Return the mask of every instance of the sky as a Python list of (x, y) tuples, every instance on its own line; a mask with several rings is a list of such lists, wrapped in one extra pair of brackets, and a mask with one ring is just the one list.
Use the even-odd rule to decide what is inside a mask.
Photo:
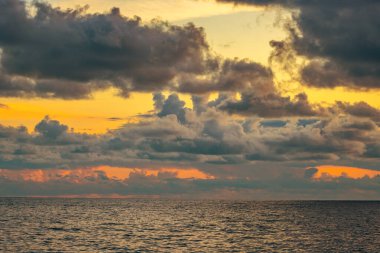
[(44, 1), (0, 0), (0, 196), (87, 197), (130, 197), (263, 200), (277, 199), (380, 199), (380, 43), (379, 20), (380, 2), (371, 0), (321, 0), (317, 1), (287, 0), (118, 0), (100, 1), (56, 0)]

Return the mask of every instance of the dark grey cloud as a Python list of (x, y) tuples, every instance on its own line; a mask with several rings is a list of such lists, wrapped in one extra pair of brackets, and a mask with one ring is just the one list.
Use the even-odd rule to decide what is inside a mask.
[(67, 99), (76, 99), (87, 98), (91, 95), (92, 91), (106, 88), (110, 86), (109, 84), (100, 82), (84, 82), (62, 79), (49, 79), (43, 78), (39, 79), (35, 79), (35, 77), (12, 74), (7, 73), (0, 69), (0, 96), (5, 97), (34, 97), (55, 98), (57, 97)]
[(40, 122), (35, 126), (35, 131), (42, 135), (43, 136), (49, 139), (56, 139), (61, 136), (68, 131), (68, 127), (65, 125), (59, 123), (61, 122), (54, 120), (52, 120), (47, 116)]
[(312, 168), (305, 171), (306, 176), (295, 173), (282, 173), (278, 170), (274, 170), (276, 174), (272, 174), (273, 170), (264, 177), (255, 178), (255, 174), (251, 172), (250, 177), (223, 178), (209, 179), (177, 179), (175, 173), (165, 172), (159, 172), (157, 176), (147, 175), (142, 172), (132, 172), (127, 179), (121, 180), (108, 177), (103, 171), (74, 171), (68, 175), (51, 175), (47, 176), (50, 180), (43, 182), (36, 182), (20, 178), (11, 180), (5, 176), (0, 176), (0, 196), (49, 196), (79, 194), (108, 194), (131, 195), (151, 195), (165, 197), (213, 198), (224, 199), (234, 198), (245, 199), (359, 199), (378, 199), (380, 195), (380, 177), (371, 178), (353, 179), (342, 177), (326, 181), (320, 180), (315, 180), (311, 178), (317, 169)]
[(208, 99), (209, 101), (208, 95), (192, 95), (192, 100), (194, 113), (195, 111), (198, 116), (207, 110), (208, 103)]
[[(380, 23), (378, 16), (380, 9), (380, 1), (372, 0), (349, 0), (345, 1), (333, 0), (312, 1), (294, 0), (287, 0), (283, 1), (271, 0), (219, 0), (219, 2), (229, 2), (239, 4), (250, 4), (262, 6), (279, 6), (294, 11), (292, 19), (294, 23), (286, 25), (290, 35), (286, 43), (290, 44), (290, 48), (297, 54), (306, 57), (312, 61), (301, 68), (301, 78), (304, 84), (319, 87), (330, 87), (343, 86), (355, 88), (380, 88), (380, 82), (380, 34), (378, 30)], [(271, 42), (277, 50), (290, 50), (281, 42)], [(283, 52), (282, 57), (290, 57), (292, 56)], [(284, 59), (284, 64), (289, 64), (288, 59)]]
[[(209, 49), (203, 29), (190, 24), (183, 26), (174, 26), (162, 21), (153, 21), (149, 23), (144, 23), (138, 18), (130, 18), (123, 16), (116, 7), (106, 14), (86, 14), (86, 8), (81, 8), (66, 10), (55, 8), (44, 2), (32, 2), (35, 14), (30, 14), (23, 1), (17, 0), (0, 0), (0, 39), (2, 71), (0, 82), (0, 94), (6, 96), (17, 96), (25, 93), (31, 95), (73, 98), (79, 98), (88, 96), (92, 90), (104, 88), (112, 85), (118, 88), (123, 96), (128, 96), (129, 91), (148, 91), (161, 90), (171, 86), (177, 76), (183, 74), (193, 75), (206, 73), (217, 66), (217, 61), (210, 56)], [(18, 76), (20, 80), (15, 80), (14, 76)]]
[(336, 104), (337, 108), (348, 114), (358, 117), (365, 118), (369, 118), (371, 119), (378, 124), (380, 124), (380, 110), (371, 106), (365, 102), (363, 102), (363, 101), (352, 104), (346, 102), (342, 102), (338, 101)]
[[(86, 14), (86, 7), (66, 10), (59, 9), (42, 2), (33, 2), (33, 13), (19, 0), (1, 0), (0, 5), (0, 45), (1, 49), (0, 96), (57, 97), (68, 99), (88, 98), (94, 90), (106, 89), (112, 86), (117, 88), (123, 97), (134, 91), (153, 92), (169, 91), (197, 94), (206, 94), (212, 92), (240, 92), (253, 91), (258, 96), (277, 92), (273, 82), (273, 74), (270, 68), (246, 59), (224, 59), (214, 55), (207, 42), (202, 28), (189, 24), (182, 26), (176, 26), (157, 20), (145, 23), (138, 18), (124, 17), (116, 7), (108, 13)], [(160, 106), (160, 98), (156, 97), (156, 106)]]
[(273, 77), (272, 71), (268, 68), (258, 63), (245, 59), (226, 59), (221, 65), (221, 66), (205, 78), (204, 76), (199, 78), (192, 76), (183, 76), (180, 81), (180, 85), (178, 89), (179, 92), (185, 92), (195, 94), (204, 93), (214, 91), (218, 91), (222, 92), (227, 91), (238, 91), (253, 90), (259, 94), (264, 94), (274, 90)]
[(293, 44), (296, 51), (300, 54), (315, 60), (303, 69), (302, 75), (303, 79), (309, 84), (315, 86), (347, 86), (373, 88), (380, 88), (380, 34), (378, 30), (380, 23), (378, 16), (380, 9), (380, 4), (378, 1), (368, 0), (361, 1), (354, 0), (342, 2), (340, 1), (319, 1), (314, 4), (304, 4), (301, 8), (300, 14), (297, 18), (297, 24), (303, 35), (293, 37)]
[[(273, 75), (271, 70), (257, 63), (246, 60), (230, 59), (224, 60), (213, 55), (206, 40), (204, 30), (191, 24), (183, 26), (175, 26), (161, 21), (143, 22), (138, 18), (124, 17), (116, 7), (108, 13), (86, 14), (86, 7), (68, 10), (53, 8), (49, 4), (41, 2), (33, 2), (34, 13), (30, 13), (24, 2), (17, 0), (1, 0), (0, 5), (0, 45), (1, 49), (0, 96), (23, 96), (58, 97), (70, 99), (87, 98), (94, 90), (105, 89), (114, 85), (123, 97), (134, 91), (158, 91), (167, 90), (197, 94), (222, 91), (243, 92), (244, 101), (233, 105), (235, 111), (251, 103), (255, 104), (256, 96), (264, 96), (276, 92), (273, 88)], [(352, 0), (342, 3), (338, 1), (312, 1), (290, 0), (286, 1), (254, 0), (223, 0), (222, 2), (229, 2), (267, 6), (281, 6), (294, 11), (293, 23), (286, 25), (290, 35), (287, 41), (272, 41), (271, 45), (275, 48), (270, 61), (282, 60), (286, 68), (292, 68), (293, 53), (310, 58), (310, 63), (302, 67), (300, 75), (304, 84), (321, 87), (345, 86), (371, 88), (378, 87), (379, 46), (377, 13), (379, 9), (379, 2), (368, 0), (360, 1)], [(277, 94), (272, 94), (267, 97), (278, 104), (283, 103), (292, 108), (292, 101)], [(301, 115), (313, 114), (312, 109), (302, 103)]]
[[(315, 116), (323, 113), (320, 107), (315, 108), (308, 101), (306, 94), (302, 93), (296, 95), (293, 99), (280, 93), (274, 83), (272, 70), (252, 61), (235, 59), (233, 60), (226, 60), (218, 71), (209, 78), (203, 78), (199, 80), (190, 79), (182, 82), (179, 90), (183, 92), (197, 93), (201, 93), (213, 91), (219, 91), (219, 97), (214, 101), (210, 101), (207, 105), (217, 107), (217, 108), (234, 114), (249, 115), (257, 115), (261, 117), (309, 116)], [(193, 96), (193, 101), (196, 106), (196, 111), (204, 111), (205, 102), (204, 101), (205, 96)], [(239, 91), (241, 98), (237, 101), (235, 91)]]
[(0, 138), (9, 139), (23, 139), (28, 135), (27, 128), (22, 126), (20, 127), (9, 127), (1, 125), (0, 126)]
[(225, 100), (219, 99), (217, 106), (220, 110), (243, 115), (256, 115), (262, 117), (278, 117), (301, 116), (314, 116), (321, 115), (324, 111), (320, 108), (314, 108), (308, 101), (307, 96), (304, 92), (297, 95), (293, 98), (281, 96), (278, 92), (260, 96), (254, 93), (242, 93), (240, 101), (230, 97)]
[(317, 174), (318, 170), (317, 168), (309, 168), (305, 170), (304, 177), (307, 178), (312, 178), (315, 174), (316, 172)]
[(108, 117), (110, 118), (106, 118), (110, 121), (121, 121), (126, 119), (119, 117)]
[(164, 105), (165, 97), (162, 93), (158, 92), (156, 93), (154, 93), (153, 96), (154, 106), (156, 110), (162, 110), (162, 109)]
[(14, 97), (30, 95), (32, 93), (34, 93), (34, 88), (35, 84), (34, 81), (28, 78), (24, 77), (17, 76), (13, 76), (3, 73), (0, 69), (0, 95), (4, 97)]
[[(185, 116), (186, 111), (185, 106), (185, 102), (180, 100), (177, 94), (172, 94), (161, 104), (156, 102), (155, 107), (156, 105), (156, 109), (160, 109), (160, 110), (157, 115), (157, 116), (162, 117), (169, 115), (176, 115), (177, 119), (181, 122), (183, 123), (186, 121)], [(157, 95), (155, 95), (154, 98), (155, 101), (159, 101), (157, 99)]]
[(337, 114), (327, 114), (323, 117), (301, 118), (291, 116), (270, 120), (257, 117), (238, 118), (220, 110), (214, 104), (203, 97), (194, 104), (194, 108), (187, 108), (182, 100), (175, 93), (167, 97), (157, 93), (153, 98), (161, 102), (148, 118), (143, 118), (137, 123), (128, 123), (116, 130), (100, 135), (93, 135), (74, 133), (68, 126), (47, 117), (37, 124), (34, 133), (27, 133), (26, 128), (0, 127), (0, 168), (71, 168), (81, 166), (87, 167), (99, 165), (122, 166), (135, 166), (147, 163), (152, 164), (184, 164), (195, 163), (202, 166), (206, 164), (222, 165), (227, 164), (249, 164), (261, 161), (303, 162), (306, 167), (312, 162), (330, 163), (340, 161), (363, 161), (377, 159), (380, 151), (380, 132), (378, 126), (371, 117), (358, 117), (350, 113), (342, 114), (343, 110), (339, 109)]

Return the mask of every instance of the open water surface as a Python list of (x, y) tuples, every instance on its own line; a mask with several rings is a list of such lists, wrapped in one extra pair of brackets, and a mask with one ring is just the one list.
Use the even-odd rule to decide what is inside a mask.
[(0, 198), (0, 252), (380, 252), (380, 202), (310, 201), (277, 201), (271, 202), (235, 201), (144, 200), (108, 199), (42, 199), (20, 198)]

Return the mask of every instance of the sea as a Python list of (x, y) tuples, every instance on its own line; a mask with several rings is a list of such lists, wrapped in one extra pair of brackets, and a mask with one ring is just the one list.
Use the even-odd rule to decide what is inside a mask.
[(350, 201), (228, 201), (149, 199), (90, 199), (0, 198), (0, 252), (376, 252), (380, 252), (380, 202)]

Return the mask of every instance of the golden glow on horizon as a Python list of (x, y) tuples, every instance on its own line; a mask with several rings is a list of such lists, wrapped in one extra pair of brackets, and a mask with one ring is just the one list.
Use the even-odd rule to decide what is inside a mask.
[(71, 195), (50, 195), (52, 196), (44, 195), (41, 196), (35, 195), (29, 197), (33, 198), (71, 198), (100, 199), (104, 198), (111, 199), (159, 199), (161, 195), (131, 195), (111, 194), (75, 194)]
[(59, 169), (48, 169), (44, 170), (40, 169), (11, 170), (7, 169), (0, 169), (0, 176), (4, 177), (10, 180), (17, 181), (28, 181), (41, 183), (58, 180), (67, 180), (68, 182), (80, 184), (85, 181), (87, 177), (96, 178), (100, 177), (99, 171), (109, 178), (113, 180), (125, 180), (129, 179), (131, 175), (138, 175), (160, 177), (165, 177), (183, 179), (212, 179), (216, 178), (197, 169), (193, 168), (186, 169), (176, 168), (145, 169), (137, 168), (112, 167), (110, 166), (98, 166), (100, 167), (88, 168), (79, 168), (71, 170)]
[(317, 179), (319, 180), (335, 178), (344, 177), (354, 179), (358, 179), (366, 177), (373, 178), (377, 176), (380, 176), (380, 171), (373, 170), (360, 168), (341, 166), (323, 165), (325, 166), (321, 166), (315, 167), (319, 170), (313, 175), (313, 179)]
[(109, 178), (114, 178), (120, 180), (128, 179), (131, 173), (142, 173), (148, 176), (158, 176), (163, 173), (168, 173), (173, 175), (177, 178), (184, 179), (188, 179), (192, 178), (197, 179), (213, 179), (214, 177), (203, 172), (197, 169), (192, 169), (194, 168), (188, 169), (166, 168), (162, 168), (157, 170), (151, 169), (136, 169), (117, 167), (102, 166), (95, 168), (91, 170), (97, 171), (101, 171), (105, 173)]

